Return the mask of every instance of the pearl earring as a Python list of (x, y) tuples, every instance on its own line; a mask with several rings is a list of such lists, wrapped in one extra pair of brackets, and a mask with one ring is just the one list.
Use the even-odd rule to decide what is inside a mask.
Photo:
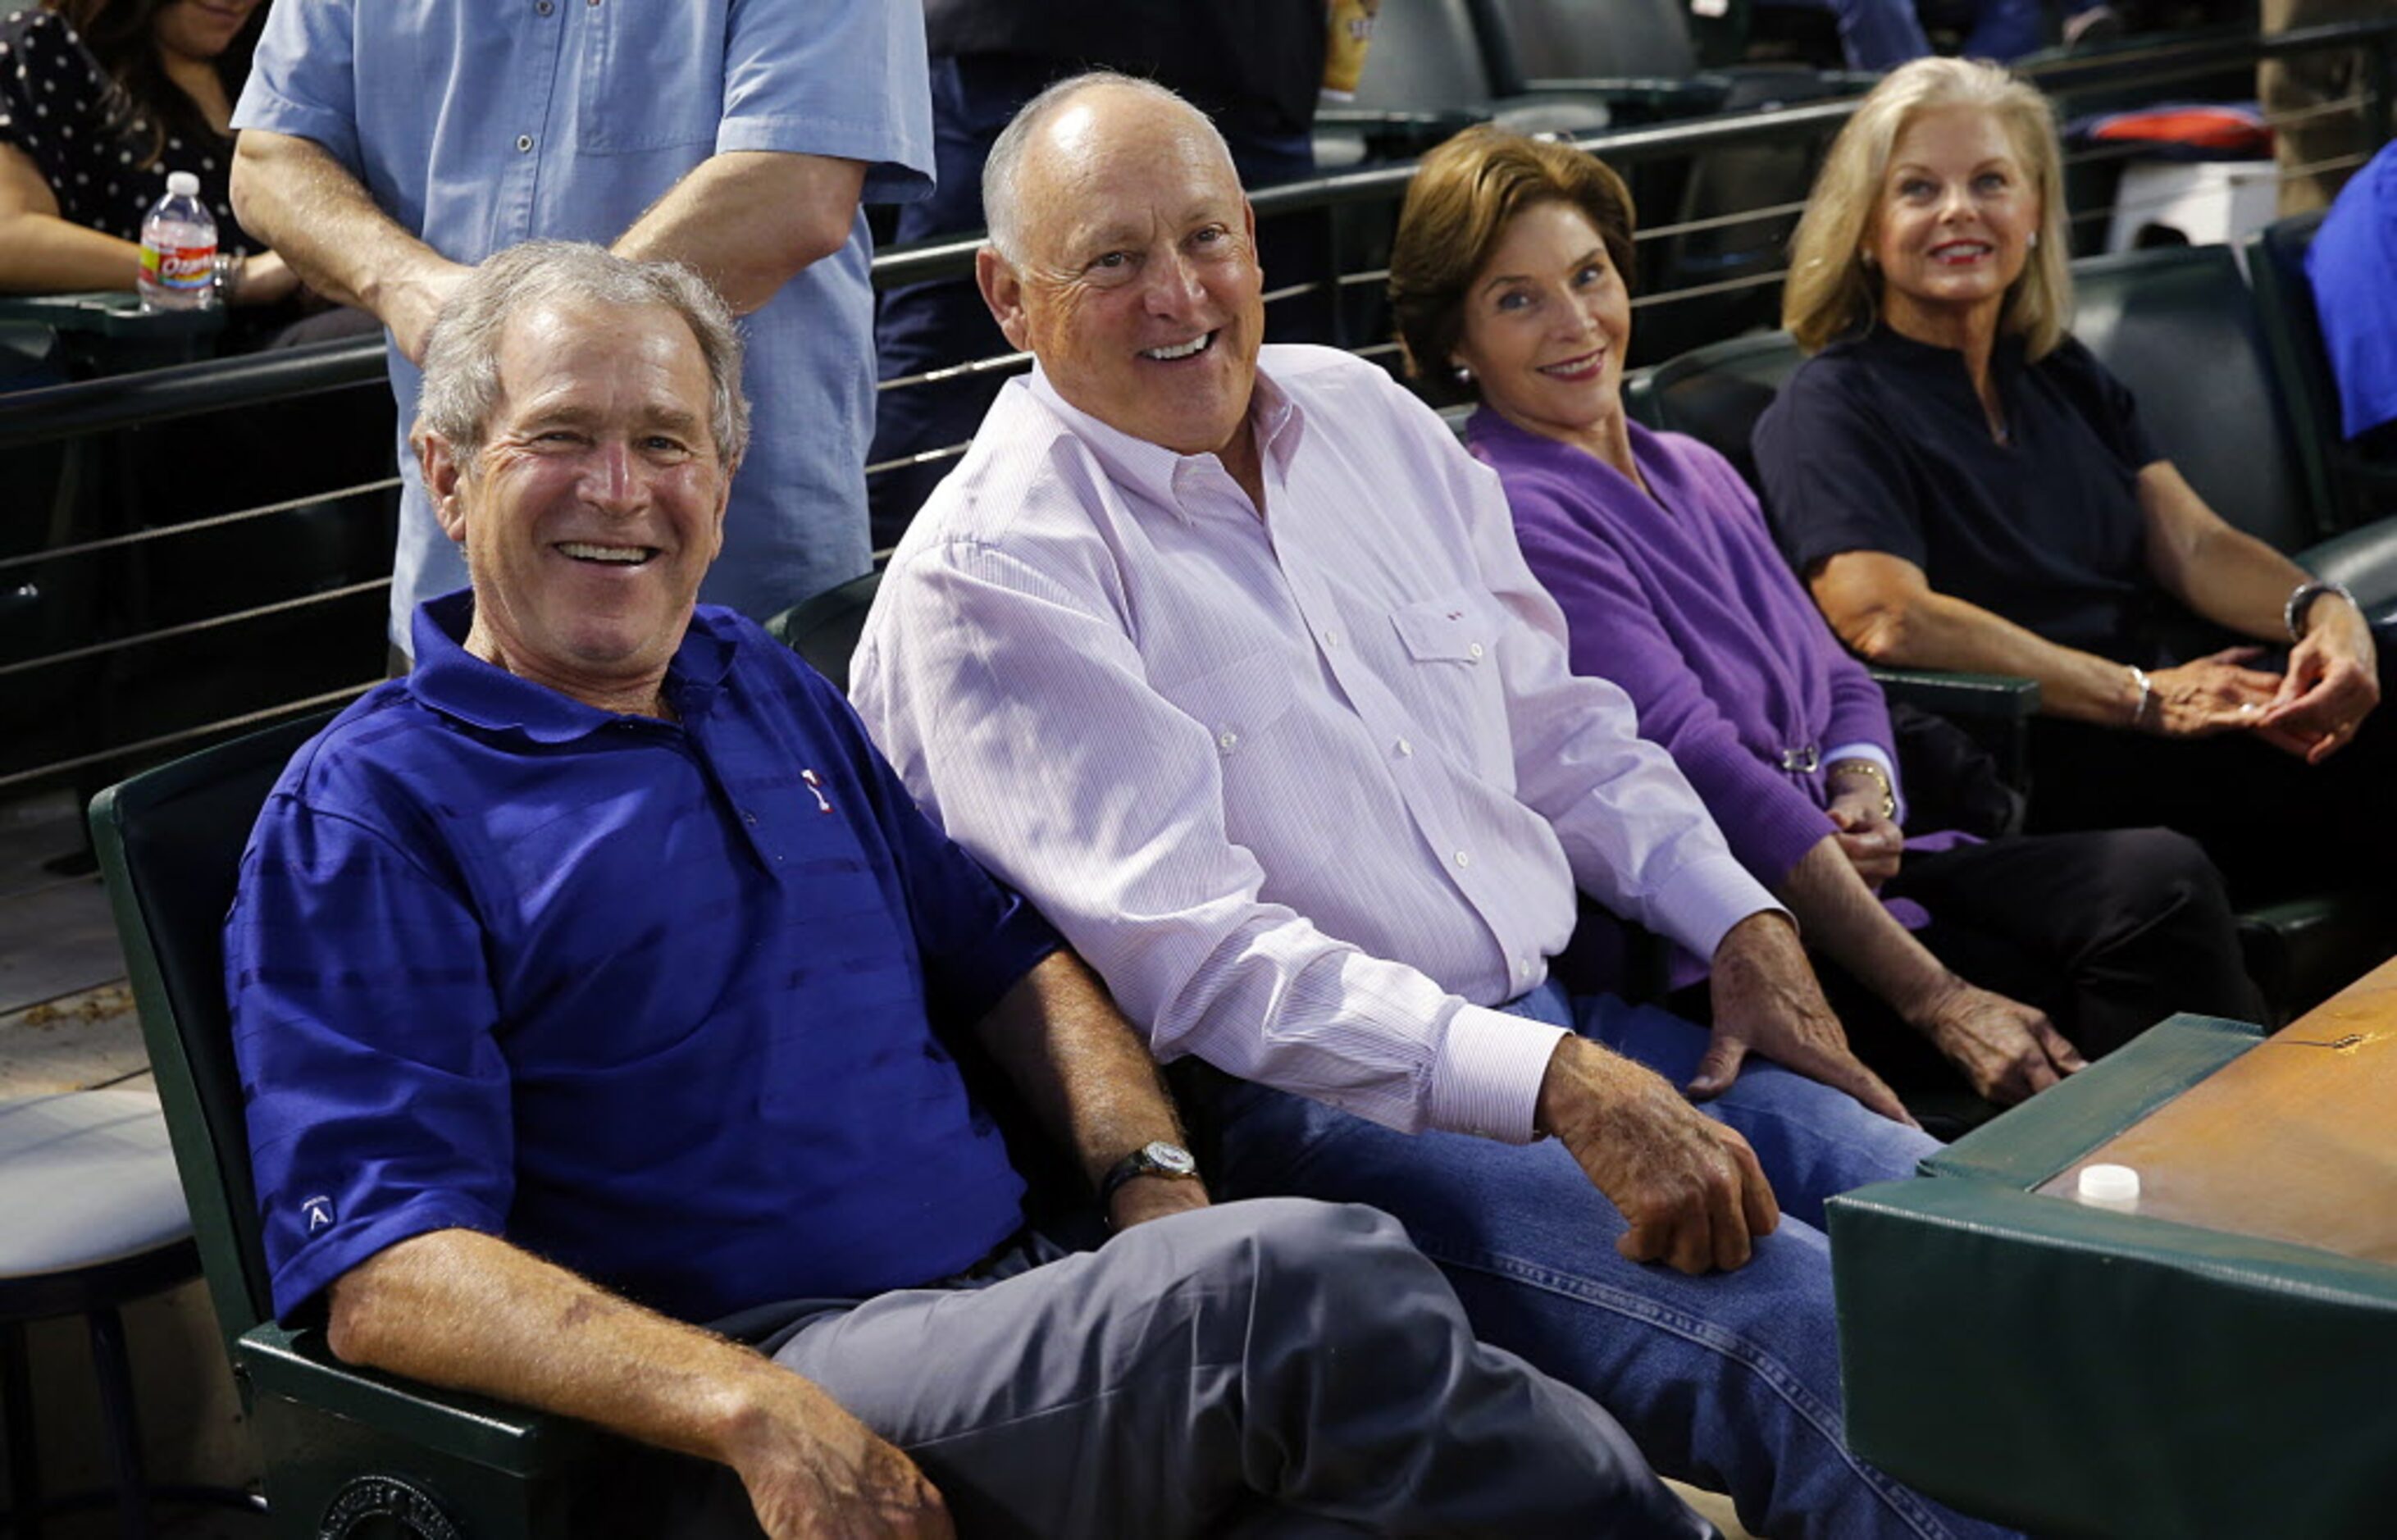
[(1469, 367), (1459, 365), (1453, 370), (1454, 379), (1459, 385), (1468, 385), (1472, 382), (1474, 376)]
[(2040, 234), (2035, 230), (2029, 234), (2027, 246), (2029, 249), (2036, 249), (2040, 243)]

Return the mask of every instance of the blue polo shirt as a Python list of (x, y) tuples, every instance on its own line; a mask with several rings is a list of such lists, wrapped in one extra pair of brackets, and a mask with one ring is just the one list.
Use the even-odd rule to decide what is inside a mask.
[(666, 677), (676, 723), (608, 714), (514, 676), (464, 652), (471, 594), (428, 602), (414, 618), (415, 671), (356, 702), (287, 766), (254, 830), (225, 931), (227, 977), (275, 1309), (286, 1317), (373, 1252), (417, 1233), (457, 1226), (497, 1234), (672, 1315), (703, 1320), (778, 1298), (864, 1296), (966, 1267), (1020, 1225), (1023, 1185), (946, 1047), (1059, 942), (1037, 912), (989, 877), (925, 819), (837, 692), (789, 651), (730, 611), (700, 607)]

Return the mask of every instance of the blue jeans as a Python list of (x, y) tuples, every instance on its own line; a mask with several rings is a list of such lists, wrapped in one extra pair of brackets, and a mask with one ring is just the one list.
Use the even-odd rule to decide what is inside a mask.
[[(1823, 1200), (1861, 1184), (1908, 1175), (1936, 1142), (1871, 1113), (1845, 1095), (1751, 1056), (1732, 1090), (1703, 1108), (1741, 1132), (1755, 1148), (1783, 1210), (1783, 1222), (1738, 1271), (1695, 1278), (1624, 1260), (1614, 1249), (1626, 1223), (1556, 1140), (1519, 1147), (1442, 1132), (1405, 1135), (1316, 1103), (1250, 1084), (1227, 1081), (1213, 1108), (1221, 1189), (1229, 1197), (1285, 1193), (1373, 1205), (1399, 1218), (1419, 1248), (1446, 1271), (1479, 1334), (1591, 1395), (1620, 1421), (1657, 1471), (1730, 1494), (1746, 1527), (1761, 1534), (1856, 1540), (1871, 1536), (1986, 1536), (2006, 1532), (1955, 1515), (1860, 1462), (1842, 1445), (1838, 1354)], [(1517, 1004), (1517, 1012), (1574, 1029), (1682, 1084), (1694, 1073), (1707, 1033), (1663, 1011), (1602, 997), (1569, 1004), (1553, 983)]]

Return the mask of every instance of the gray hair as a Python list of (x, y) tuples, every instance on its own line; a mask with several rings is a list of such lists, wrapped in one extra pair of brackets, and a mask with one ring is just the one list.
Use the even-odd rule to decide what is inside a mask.
[(686, 322), (701, 352), (711, 383), (710, 426), (718, 458), (729, 471), (742, 461), (748, 441), (750, 408), (742, 392), (743, 344), (731, 312), (703, 278), (680, 262), (631, 261), (588, 243), (537, 239), (502, 250), (477, 266), (446, 303), (427, 341), (413, 440), (437, 435), (470, 465), (481, 449), (502, 394), (498, 354), (506, 324), (517, 314), (557, 300), (579, 301), (625, 308), (660, 306), (672, 310)]
[(1124, 88), (1183, 111), (1204, 126), (1228, 165), (1232, 163), (1230, 149), (1211, 119), (1176, 92), (1151, 80), (1107, 70), (1096, 70), (1056, 81), (1025, 103), (999, 134), (985, 160), (980, 189), (989, 246), (1011, 265), (1021, 261), (1021, 227), (1017, 217), (1021, 162), (1035, 132), (1051, 116), (1086, 90), (1106, 87)]

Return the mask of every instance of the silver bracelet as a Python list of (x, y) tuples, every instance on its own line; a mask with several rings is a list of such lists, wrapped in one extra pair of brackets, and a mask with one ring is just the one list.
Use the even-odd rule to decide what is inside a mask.
[(2345, 600), (2353, 608), (2361, 609), (2350, 591), (2340, 583), (2310, 580), (2298, 585), (2291, 594), (2284, 606), (2283, 618), (2285, 628), (2292, 642), (2303, 641), (2305, 622), (2314, 602), (2324, 595), (2334, 595)]
[(2133, 727), (2145, 726), (2155, 697), (2155, 691), (2150, 676), (2139, 665), (2130, 663), (2128, 667), (2133, 681), (2138, 691), (2133, 716)]

